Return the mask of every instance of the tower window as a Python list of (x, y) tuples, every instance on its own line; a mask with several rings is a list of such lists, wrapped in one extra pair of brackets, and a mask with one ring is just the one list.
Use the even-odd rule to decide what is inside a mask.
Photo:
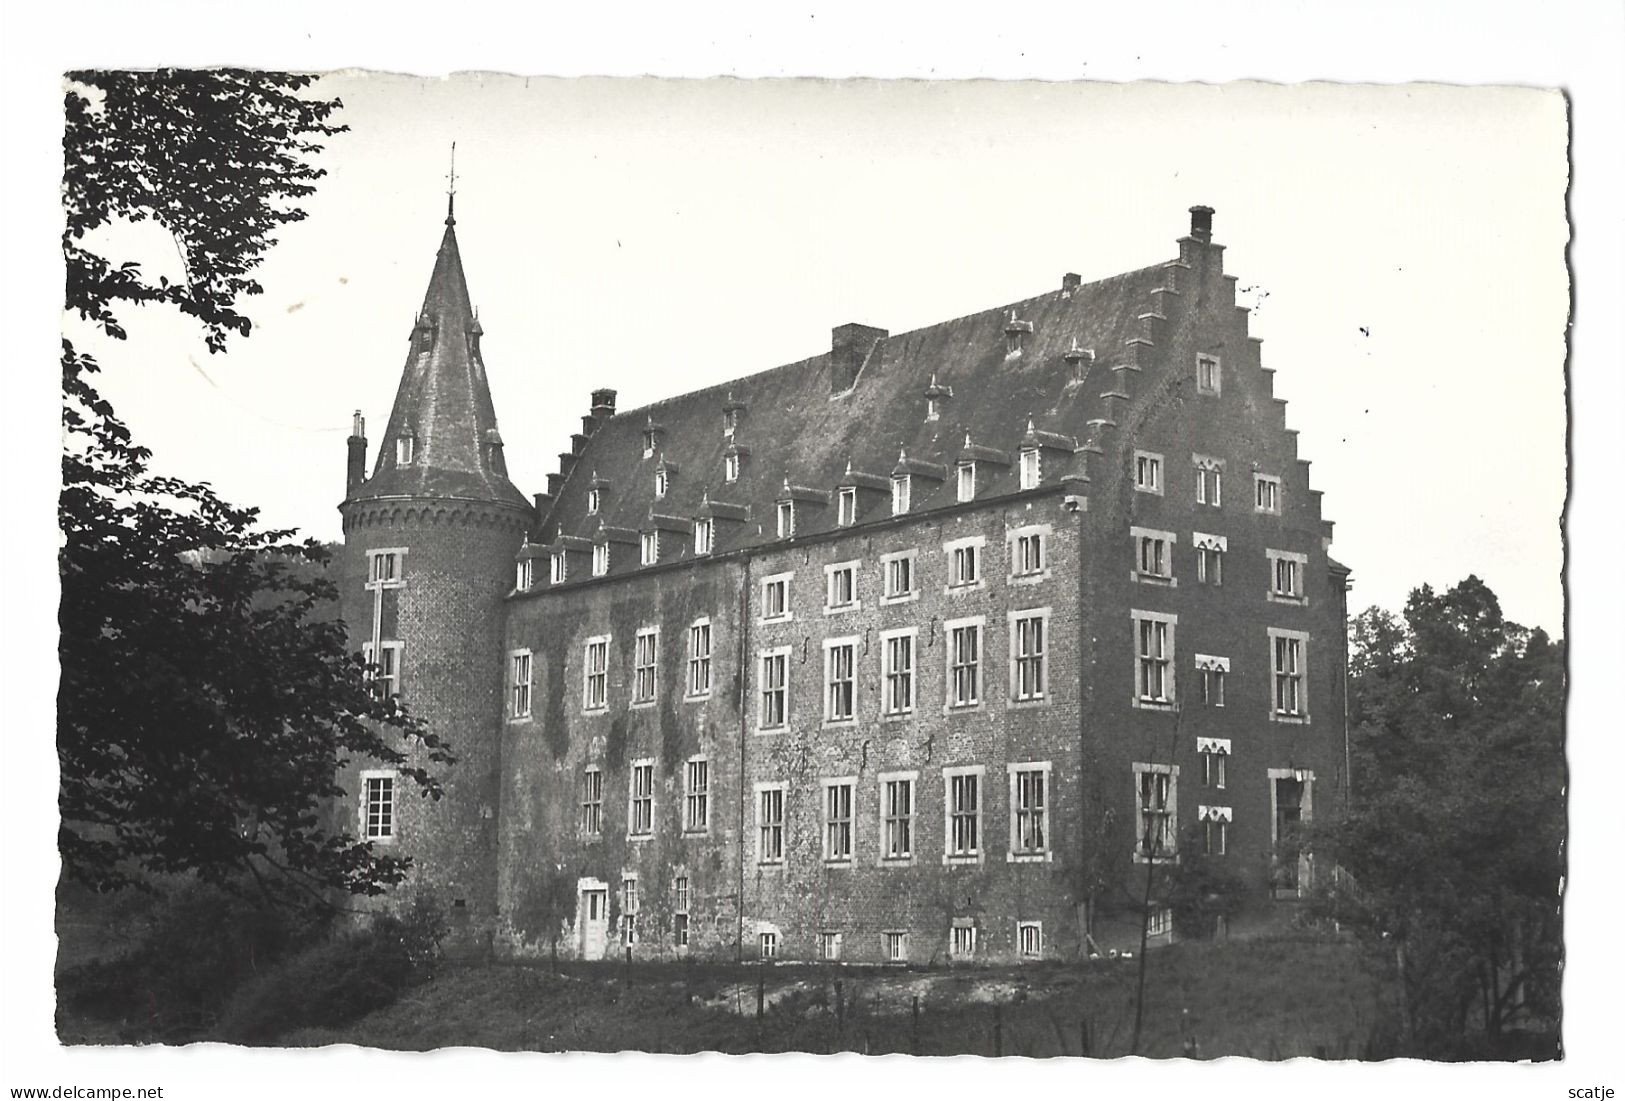
[(409, 465), (414, 461), (415, 439), (410, 435), (404, 435), (397, 438), (396, 443), (396, 465), (401, 466)]
[(602, 497), (601, 490), (595, 487), (588, 490), (587, 498), (587, 510), (589, 514), (597, 514), (600, 510), (602, 502)]

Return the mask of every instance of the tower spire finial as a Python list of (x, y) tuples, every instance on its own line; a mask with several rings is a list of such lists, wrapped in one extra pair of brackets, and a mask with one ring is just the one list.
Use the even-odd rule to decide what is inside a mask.
[(448, 227), (455, 225), (454, 207), (455, 191), (455, 141), (451, 142), (450, 168), (448, 175), (448, 212), (445, 223)]

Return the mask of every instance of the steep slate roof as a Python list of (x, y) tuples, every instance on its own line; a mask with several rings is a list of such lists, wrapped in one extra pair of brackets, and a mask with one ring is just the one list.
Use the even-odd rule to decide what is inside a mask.
[[(1017, 490), (1016, 453), (1033, 424), (1043, 448), (1043, 483), (1052, 485), (1076, 460), (1052, 449), (1062, 436), (1070, 446), (1084, 443), (1090, 417), (1101, 416), (1100, 394), (1112, 388), (1111, 367), (1123, 361), (1124, 342), (1139, 332), (1138, 316), (1152, 308), (1152, 290), (1165, 284), (1165, 263), (878, 340), (848, 391), (831, 394), (831, 352), (614, 415), (597, 428), (560, 488), (539, 534), (545, 543), (562, 534), (591, 537), (600, 524), (647, 529), (650, 511), (693, 516), (708, 488), (711, 499), (749, 506), (750, 518), (742, 530), (720, 535), (718, 550), (774, 539), (774, 504), (788, 483), (830, 493), (831, 506), (797, 517), (797, 535), (835, 527), (834, 489), (853, 472), (889, 478), (905, 455), (908, 470), (927, 463), (945, 469), (946, 481), (913, 478), (911, 514), (955, 502), (954, 468), (970, 436), (972, 455), (997, 450), (1006, 464), (978, 467), (977, 500)], [(723, 454), (732, 441), (749, 450), (739, 482), (725, 484)], [(654, 498), (654, 471), (662, 459), (678, 468), (664, 500)], [(860, 495), (859, 522), (890, 514), (890, 504)], [(586, 489), (595, 478), (608, 483), (598, 515), (587, 514)], [(745, 404), (734, 436), (725, 435), (723, 411), (728, 400)], [(1084, 381), (1075, 378), (1080, 357), (1064, 358), (1072, 349), (1094, 349), (1096, 356)], [(939, 419), (927, 420), (927, 391), (934, 383), (941, 397)], [(652, 423), (662, 431), (654, 454), (644, 456), (644, 430)], [(1020, 356), (1007, 356), (1007, 331), (1024, 341)]]
[[(372, 475), (351, 495), (353, 499), (400, 496), (454, 497), (506, 502), (529, 507), (529, 500), (507, 479), (496, 417), (479, 346), (482, 330), (472, 308), (455, 235), (455, 218), (448, 212), (446, 227), (413, 334), (401, 381)], [(407, 432), (415, 436), (413, 462), (396, 466), (396, 441)]]

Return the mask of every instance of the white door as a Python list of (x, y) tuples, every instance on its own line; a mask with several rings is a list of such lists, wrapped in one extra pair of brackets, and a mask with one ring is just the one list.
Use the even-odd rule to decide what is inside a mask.
[(608, 888), (583, 888), (578, 890), (578, 927), (580, 931), (580, 951), (582, 959), (595, 960), (604, 958), (608, 947), (609, 913)]

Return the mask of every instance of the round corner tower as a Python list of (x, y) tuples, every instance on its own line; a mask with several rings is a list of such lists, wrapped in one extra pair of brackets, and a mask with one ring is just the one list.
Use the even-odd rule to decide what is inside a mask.
[(430, 890), (451, 916), (456, 940), (475, 948), (494, 923), (503, 687), (503, 600), (513, 587), (515, 560), (534, 510), (508, 478), (480, 346), (482, 329), (471, 307), (451, 211), (371, 477), (365, 475), (367, 445), (359, 412), (350, 438), (340, 570), (341, 605), (352, 645), (378, 666), (375, 675), (452, 748), (457, 763), (437, 770), (445, 792), (439, 801), (427, 799), (379, 762), (352, 760), (341, 777), (355, 834), (413, 858), (408, 888)]

